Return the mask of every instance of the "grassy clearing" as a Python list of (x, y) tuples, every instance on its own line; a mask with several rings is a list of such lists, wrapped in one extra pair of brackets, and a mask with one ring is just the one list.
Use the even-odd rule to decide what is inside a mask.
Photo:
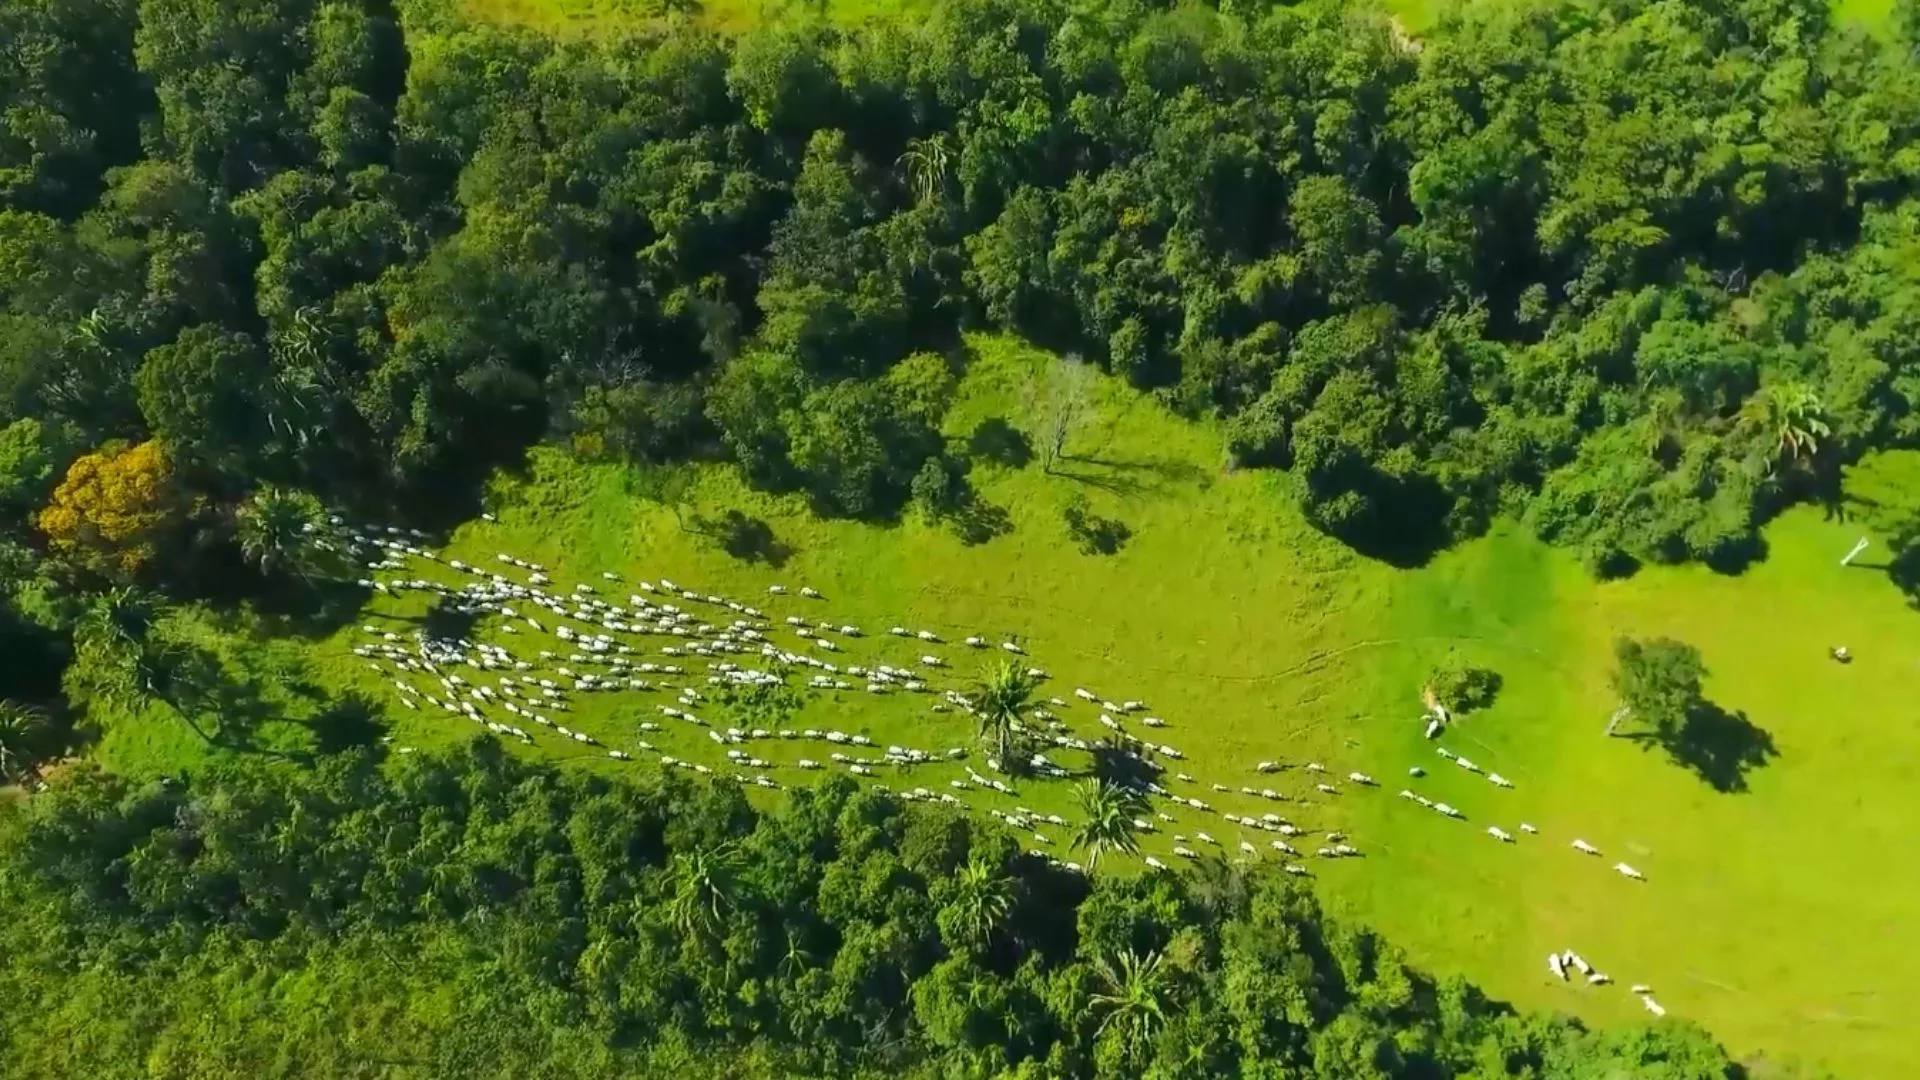
[[(1421, 570), (1399, 571), (1361, 560), (1300, 524), (1272, 473), (1225, 473), (1216, 435), (1106, 384), (1095, 423), (1076, 435), (1057, 473), (982, 464), (974, 476), (984, 499), (1005, 511), (1011, 532), (974, 547), (923, 521), (884, 527), (814, 520), (797, 501), (746, 491), (726, 468), (704, 469), (678, 508), (645, 498), (649, 479), (544, 454), (496, 489), (497, 524), (474, 522), (453, 537), (446, 555), (488, 565), (501, 549), (558, 568), (563, 586), (615, 569), (631, 580), (661, 576), (785, 614), (855, 623), (870, 634), (835, 659), (912, 665), (925, 647), (883, 636), (889, 625), (1019, 638), (1055, 677), (1047, 692), (1069, 697), (1074, 686), (1148, 702), (1201, 784), (1171, 785), (1238, 813), (1281, 812), (1307, 829), (1348, 831), (1364, 859), (1309, 860), (1331, 905), (1380, 926), (1434, 971), (1460, 971), (1514, 1001), (1616, 1022), (1642, 1015), (1623, 985), (1648, 981), (1673, 1012), (1701, 1021), (1737, 1050), (1813, 1058), (1850, 1075), (1892, 1075), (1911, 1047), (1904, 1025), (1920, 996), (1902, 971), (1920, 959), (1913, 924), (1920, 866), (1898, 855), (1912, 816), (1901, 803), (1920, 773), (1920, 731), (1910, 721), (1920, 621), (1878, 568), (1836, 566), (1862, 526), (1795, 510), (1769, 530), (1770, 558), (1739, 579), (1691, 568), (1651, 570), (1623, 583), (1592, 584), (1567, 557), (1509, 531), (1455, 549)], [(1709, 696), (1767, 733), (1778, 756), (1743, 773), (1744, 792), (1720, 793), (1658, 751), (1604, 736), (1613, 637), (1670, 633), (1700, 647), (1711, 669)], [(1493, 708), (1464, 720), (1445, 743), (1519, 783), (1505, 792), (1442, 761), (1422, 736), (1417, 690), (1431, 665), (1452, 650), (1502, 672), (1506, 685)], [(784, 726), (836, 727), (927, 750), (972, 744), (968, 726), (919, 697), (816, 696)], [(1021, 386), (1044, 357), (985, 340), (949, 426), (957, 439), (997, 416), (1023, 423)], [(407, 630), (423, 604), (382, 600), (309, 650), (316, 680), (392, 703), (396, 696), (350, 652), (363, 621)], [(172, 767), (198, 760), (204, 749), (176, 723), (116, 723), (102, 753), (122, 767)], [(631, 749), (660, 696), (584, 696), (559, 722)], [(730, 557), (696, 520), (730, 508), (763, 520), (789, 554), (780, 568)], [(1060, 511), (1073, 499), (1128, 526), (1132, 538), (1114, 555), (1084, 555), (1066, 535)], [(1251, 765), (1264, 758), (1373, 772), (1385, 789), (1320, 796), (1302, 769), (1259, 778)], [(392, 707), (395, 743), (425, 747), (470, 736), (470, 722)], [(1074, 815), (1066, 784), (1025, 782), (1014, 798), (968, 793), (973, 805)], [(1542, 957), (1564, 947), (1581, 951), (1621, 984), (1591, 989), (1551, 980)], [(645, 736), (670, 754), (718, 765), (721, 753), (697, 730), (663, 721), (665, 733)], [(641, 769), (538, 731), (535, 752), (597, 770)], [(1184, 810), (1146, 849), (1168, 859), (1170, 832), (1206, 829), (1231, 848), (1242, 830)], [(881, 777), (892, 786), (943, 789), (963, 768), (944, 764)], [(1467, 822), (1447, 820), (1392, 795), (1404, 782), (1466, 811)], [(756, 744), (752, 751), (780, 762), (825, 757), (823, 744)], [(1211, 781), (1281, 789), (1289, 804), (1206, 790)], [(1543, 831), (1509, 848), (1483, 834), (1524, 820)], [(771, 582), (814, 585), (826, 601), (766, 597)], [(970, 674), (981, 657), (949, 643), (950, 684)], [(1913, 461), (1891, 461), (1860, 486), (1897, 486)], [(1097, 734), (1093, 711), (1078, 703), (1063, 711), (1082, 735)], [(1638, 885), (1606, 869), (1617, 858), (1637, 864), (1652, 880)], [(281, 641), (258, 654), (281, 666), (304, 644)], [(1576, 835), (1601, 847), (1605, 859), (1582, 858), (1567, 847)], [(539, 646), (525, 633), (492, 638), (525, 653)], [(1844, 642), (1858, 658), (1842, 668), (1825, 651)]]

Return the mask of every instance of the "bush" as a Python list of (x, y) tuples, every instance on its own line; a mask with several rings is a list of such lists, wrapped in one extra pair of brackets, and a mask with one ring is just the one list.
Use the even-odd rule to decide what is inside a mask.
[(1498, 673), (1490, 669), (1468, 665), (1453, 656), (1436, 667), (1429, 676), (1428, 687), (1435, 699), (1452, 714), (1457, 715), (1491, 706), (1504, 681)]

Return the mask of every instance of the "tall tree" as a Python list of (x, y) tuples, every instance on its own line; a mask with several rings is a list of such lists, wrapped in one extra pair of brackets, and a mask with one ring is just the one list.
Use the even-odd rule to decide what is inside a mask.
[(274, 487), (264, 487), (255, 491), (235, 513), (236, 534), (243, 555), (264, 573), (270, 575), (289, 573), (307, 576), (318, 563), (316, 541), (326, 540), (326, 516), (317, 499), (307, 493)]
[(1012, 660), (1002, 660), (987, 668), (978, 678), (969, 699), (981, 736), (1001, 771), (1013, 771), (1023, 764), (1022, 718), (1038, 683), (1023, 667)]
[(683, 852), (674, 857), (672, 864), (673, 895), (671, 901), (671, 914), (676, 925), (685, 933), (709, 938), (718, 936), (723, 919), (737, 905), (739, 884), (736, 874), (740, 860), (739, 848), (730, 842), (711, 847)]
[(1144, 799), (1131, 788), (1119, 784), (1090, 779), (1082, 783), (1076, 790), (1081, 818), (1072, 841), (1072, 848), (1086, 851), (1088, 871), (1092, 871), (1103, 854), (1110, 852), (1133, 855), (1140, 851), (1133, 821), (1144, 812)]
[(1014, 898), (1014, 882), (995, 865), (977, 851), (974, 856), (955, 873), (950, 897), (940, 913), (940, 923), (967, 948), (977, 952), (984, 952), (1012, 914)]
[(1171, 992), (1171, 974), (1165, 966), (1163, 954), (1157, 952), (1140, 955), (1130, 949), (1115, 956), (1102, 956), (1093, 966), (1100, 987), (1091, 1000), (1100, 1014), (1099, 1035), (1115, 1038), (1125, 1061), (1136, 1063), (1168, 1021), (1167, 1007)]
[[(1663, 739), (1672, 739), (1684, 728), (1689, 717), (1703, 704), (1702, 682), (1706, 670), (1696, 647), (1666, 637), (1643, 640), (1621, 637), (1615, 643), (1616, 668), (1611, 683), (1625, 713), (1620, 719), (1630, 717)], [(1609, 724), (1608, 733), (1612, 734), (1617, 722)]]

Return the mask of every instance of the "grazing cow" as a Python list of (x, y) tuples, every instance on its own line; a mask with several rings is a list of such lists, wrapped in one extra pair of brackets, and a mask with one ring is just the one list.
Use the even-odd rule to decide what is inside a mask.
[(1648, 1011), (1657, 1017), (1664, 1017), (1667, 1011), (1660, 1005), (1649, 995), (1642, 995), (1641, 998), (1643, 1004)]
[(1592, 845), (1582, 839), (1575, 838), (1570, 845), (1576, 850), (1586, 854), (1598, 856), (1601, 852)]
[(1558, 953), (1550, 953), (1547, 961), (1549, 969), (1555, 976), (1565, 980), (1567, 976), (1563, 961)]
[(1486, 833), (1501, 842), (1508, 843), (1514, 842), (1512, 836), (1504, 830), (1496, 826), (1489, 826)]
[(1628, 864), (1621, 862), (1615, 864), (1613, 868), (1622, 875), (1631, 879), (1639, 881), (1646, 881), (1644, 875), (1636, 869)]
[(1144, 861), (1149, 868), (1157, 871), (1166, 869), (1165, 865), (1156, 858), (1152, 856), (1147, 856)]
[(1536, 827), (1528, 823), (1522, 822), (1520, 827), (1523, 832), (1531, 834), (1537, 834), (1538, 830)]

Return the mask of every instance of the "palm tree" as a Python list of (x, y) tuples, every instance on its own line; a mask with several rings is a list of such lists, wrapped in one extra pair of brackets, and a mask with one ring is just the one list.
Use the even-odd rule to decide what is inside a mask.
[(969, 701), (979, 723), (980, 735), (990, 746), (1001, 771), (1010, 771), (1014, 765), (1014, 755), (1018, 749), (1020, 720), (1036, 688), (1036, 680), (1014, 662), (1004, 660), (982, 672)]
[(1162, 955), (1153, 952), (1143, 958), (1129, 949), (1117, 958), (1103, 957), (1095, 963), (1095, 972), (1104, 989), (1092, 997), (1093, 1007), (1105, 1012), (1097, 1034), (1104, 1034), (1110, 1029), (1118, 1032), (1128, 1058), (1150, 1043), (1157, 1032), (1166, 1023), (1165, 1002), (1171, 988), (1170, 976), (1162, 965)]
[(956, 875), (953, 898), (948, 905), (954, 929), (967, 944), (977, 950), (985, 948), (1011, 912), (1014, 897), (1012, 881), (998, 871), (996, 867), (976, 854)]
[(161, 608), (150, 595), (122, 585), (94, 597), (75, 622), (74, 635), (77, 656), (73, 669), (94, 694), (131, 706), (156, 695), (161, 681), (154, 650), (153, 633)]
[(671, 910), (676, 923), (688, 934), (713, 934), (725, 912), (735, 906), (737, 850), (731, 843), (704, 850), (677, 854), (673, 860), (675, 887)]
[(325, 519), (317, 500), (306, 493), (273, 487), (263, 487), (255, 492), (235, 514), (237, 535), (243, 555), (268, 575), (290, 571), (304, 577), (311, 564), (313, 534), (321, 529)]
[(1791, 459), (1810, 458), (1818, 454), (1821, 440), (1832, 433), (1823, 416), (1824, 408), (1817, 393), (1805, 384), (1790, 382), (1772, 384), (1761, 389), (1748, 403), (1754, 417), (1770, 434), (1777, 446), (1778, 456)]
[(779, 974), (792, 979), (815, 962), (815, 958), (805, 941), (803, 933), (790, 924), (785, 931), (786, 944), (784, 952), (776, 969)]
[(30, 769), (33, 761), (47, 748), (47, 739), (50, 733), (50, 722), (45, 711), (36, 706), (12, 701), (0, 701), (0, 782), (10, 782)]
[(1091, 779), (1081, 784), (1077, 792), (1084, 823), (1078, 829), (1071, 842), (1072, 849), (1086, 851), (1088, 871), (1093, 870), (1102, 854), (1111, 851), (1137, 855), (1139, 847), (1132, 820), (1143, 812), (1144, 800), (1130, 787)]
[(906, 150), (896, 162), (905, 174), (919, 204), (924, 205), (932, 202), (943, 192), (949, 167), (950, 154), (943, 134), (937, 134), (927, 139), (914, 138), (908, 141)]

